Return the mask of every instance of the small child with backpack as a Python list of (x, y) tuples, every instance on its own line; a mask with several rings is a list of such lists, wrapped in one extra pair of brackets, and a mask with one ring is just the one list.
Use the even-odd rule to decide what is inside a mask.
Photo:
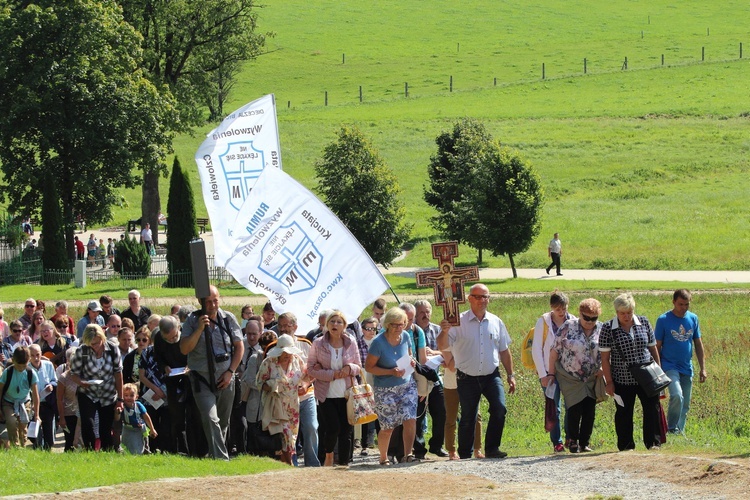
[(123, 424), (122, 429), (122, 437), (121, 442), (130, 454), (141, 455), (144, 453), (146, 438), (150, 435), (154, 437), (159, 436), (155, 430), (151, 419), (142, 403), (138, 401), (138, 388), (136, 384), (132, 383), (128, 383), (123, 386), (123, 394), (124, 406), (122, 410), (115, 409), (115, 420), (122, 420)]
[[(39, 426), (39, 395), (37, 387), (38, 379), (36, 372), (28, 367), (30, 352), (28, 347), (17, 347), (14, 351), (12, 357), (12, 365), (4, 370), (0, 376), (0, 425), (5, 424), (8, 439), (4, 438), (12, 446), (25, 446), (28, 424), (34, 420)], [(32, 403), (32, 413), (30, 416), (27, 405), (30, 398)]]

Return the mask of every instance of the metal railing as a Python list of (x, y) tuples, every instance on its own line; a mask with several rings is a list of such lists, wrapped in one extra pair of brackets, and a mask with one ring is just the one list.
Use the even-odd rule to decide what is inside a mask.
[[(94, 283), (111, 282), (128, 289), (151, 289), (167, 287), (192, 288), (192, 270), (178, 271), (169, 274), (168, 264), (164, 255), (152, 256), (151, 270), (148, 276), (144, 277), (119, 273), (108, 267), (108, 261), (102, 265), (97, 262), (86, 270), (87, 283)], [(20, 256), (13, 260), (0, 263), (0, 285), (21, 284), (55, 284), (62, 285), (69, 284), (74, 280), (73, 261), (70, 269), (54, 270), (43, 270), (41, 259), (25, 260)], [(207, 259), (209, 281), (213, 284), (225, 287), (241, 287), (226, 269), (214, 265), (214, 256), (210, 255)]]

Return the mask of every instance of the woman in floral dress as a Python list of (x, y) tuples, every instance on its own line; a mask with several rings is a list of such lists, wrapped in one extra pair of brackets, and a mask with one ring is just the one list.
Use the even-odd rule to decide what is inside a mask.
[(571, 453), (592, 451), (589, 445), (594, 423), (596, 403), (595, 386), (597, 377), (603, 376), (599, 346), (599, 336), (602, 324), (597, 320), (602, 310), (600, 302), (592, 298), (582, 300), (579, 306), (579, 317), (567, 321), (555, 334), (554, 342), (550, 351), (548, 375), (542, 379), (545, 386), (556, 380), (564, 397), (567, 415), (567, 432), (570, 443), (569, 449)]
[(295, 345), (294, 339), (288, 335), (281, 335), (276, 344), (269, 352), (261, 364), (256, 377), (257, 385), (261, 387), (262, 393), (263, 421), (263, 429), (268, 430), (270, 434), (282, 433), (282, 441), (281, 460), (285, 463), (292, 465), (292, 457), (295, 453), (295, 447), (299, 426), (299, 400), (297, 388), (301, 379), (306, 375), (306, 365), (300, 356), (301, 352)]

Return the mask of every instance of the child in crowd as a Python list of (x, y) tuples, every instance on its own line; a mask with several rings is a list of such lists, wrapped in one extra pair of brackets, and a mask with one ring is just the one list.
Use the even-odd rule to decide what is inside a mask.
[(121, 442), (131, 454), (140, 455), (144, 453), (146, 438), (150, 435), (156, 438), (158, 435), (154, 428), (152, 421), (143, 404), (138, 401), (138, 388), (136, 384), (132, 383), (128, 383), (123, 386), (123, 391), (124, 407), (122, 411), (116, 409), (115, 414), (115, 420), (122, 419), (123, 423), (122, 430), (122, 437)]
[[(29, 368), (30, 352), (29, 347), (17, 347), (14, 351), (12, 357), (13, 364), (5, 369), (0, 376), (0, 421), (4, 422), (7, 428), (7, 441), (14, 446), (25, 446), (27, 431), (27, 425), (35, 420), (39, 426), (39, 408), (38, 377), (35, 371)], [(32, 403), (32, 415), (28, 413), (26, 405), (30, 396)]]

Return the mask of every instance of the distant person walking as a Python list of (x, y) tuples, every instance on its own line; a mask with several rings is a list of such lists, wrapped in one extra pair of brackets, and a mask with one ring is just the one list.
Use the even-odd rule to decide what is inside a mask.
[(561, 269), (561, 255), (562, 251), (561, 246), (561, 242), (559, 238), (559, 233), (554, 233), (553, 239), (550, 242), (548, 246), (548, 255), (551, 259), (551, 263), (546, 269), (546, 273), (549, 274), (552, 267), (556, 267), (556, 276), (562, 276)]
[(153, 242), (152, 232), (150, 228), (150, 223), (146, 222), (143, 229), (141, 232), (141, 241), (146, 247), (148, 253), (151, 254), (151, 250)]

